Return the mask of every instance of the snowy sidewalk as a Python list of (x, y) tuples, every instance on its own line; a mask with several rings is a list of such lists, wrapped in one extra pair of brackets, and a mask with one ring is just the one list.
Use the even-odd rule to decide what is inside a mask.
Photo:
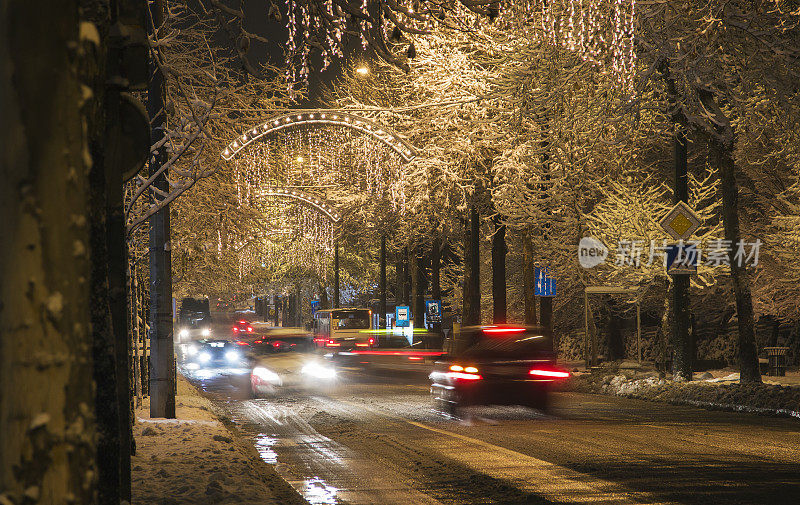
[(266, 464), (260, 460), (255, 449), (236, 439), (212, 413), (210, 402), (204, 398), (183, 378), (179, 377), (176, 419), (149, 419), (149, 399), (145, 399), (143, 406), (135, 411), (137, 421), (133, 429), (138, 454), (132, 458), (132, 505), (237, 504), (308, 504)]
[(797, 372), (788, 372), (786, 377), (762, 377), (763, 384), (739, 384), (738, 374), (728, 370), (715, 370), (695, 375), (695, 380), (688, 382), (678, 382), (662, 378), (651, 368), (638, 368), (634, 362), (621, 363), (606, 363), (588, 372), (574, 369), (573, 377), (565, 389), (583, 392), (602, 393), (647, 400), (695, 406), (708, 409), (746, 412), (787, 417), (800, 418), (800, 389)]

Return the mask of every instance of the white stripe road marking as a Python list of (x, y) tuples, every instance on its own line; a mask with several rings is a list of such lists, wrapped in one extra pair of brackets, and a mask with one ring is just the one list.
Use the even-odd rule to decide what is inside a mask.
[(499, 446), (477, 439), (392, 415), (367, 406), (344, 400), (335, 399), (339, 402), (352, 405), (380, 416), (401, 420), (416, 427), (457, 439), (464, 443), (456, 445), (421, 439), (414, 442), (419, 445), (425, 444), (429, 448), (468, 467), (491, 477), (508, 482), (519, 490), (535, 494), (551, 501), (573, 503), (598, 503), (623, 505), (632, 504), (667, 504), (672, 502), (659, 501), (650, 493), (634, 491), (617, 484), (585, 474)]
[[(499, 446), (477, 439), (449, 431), (436, 428), (410, 420), (404, 420), (409, 424), (465, 442), (461, 447), (431, 445), (436, 449), (445, 453), (445, 455), (492, 477), (511, 482), (518, 489), (536, 494), (553, 501), (580, 503), (601, 503), (627, 504), (642, 503), (653, 504), (658, 503), (652, 494), (632, 491), (614, 483), (599, 479)], [(488, 453), (473, 446), (493, 451)]]

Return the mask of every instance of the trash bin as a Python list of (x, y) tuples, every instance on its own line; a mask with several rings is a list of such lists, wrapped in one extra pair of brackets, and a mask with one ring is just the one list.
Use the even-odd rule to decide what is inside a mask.
[(768, 362), (768, 376), (785, 376), (786, 371), (787, 355), (788, 347), (764, 347), (765, 351), (767, 352)]

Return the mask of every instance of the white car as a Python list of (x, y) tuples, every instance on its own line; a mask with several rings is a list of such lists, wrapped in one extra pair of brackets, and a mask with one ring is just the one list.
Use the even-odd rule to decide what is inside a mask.
[(323, 392), (337, 383), (338, 374), (332, 362), (323, 358), (316, 353), (309, 349), (301, 349), (297, 350), (289, 349), (252, 356), (252, 369), (250, 375), (250, 391), (252, 396), (256, 398), (275, 394), (283, 391), (304, 390), (316, 392)]

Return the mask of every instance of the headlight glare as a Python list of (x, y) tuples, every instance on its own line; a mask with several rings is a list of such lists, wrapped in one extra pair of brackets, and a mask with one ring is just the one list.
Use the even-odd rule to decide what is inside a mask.
[(280, 381), (280, 377), (274, 372), (266, 368), (262, 367), (255, 367), (252, 372), (253, 375), (266, 382), (276, 383)]
[(336, 376), (336, 372), (334, 368), (320, 364), (321, 363), (312, 362), (303, 366), (300, 373), (319, 379), (334, 379)]

